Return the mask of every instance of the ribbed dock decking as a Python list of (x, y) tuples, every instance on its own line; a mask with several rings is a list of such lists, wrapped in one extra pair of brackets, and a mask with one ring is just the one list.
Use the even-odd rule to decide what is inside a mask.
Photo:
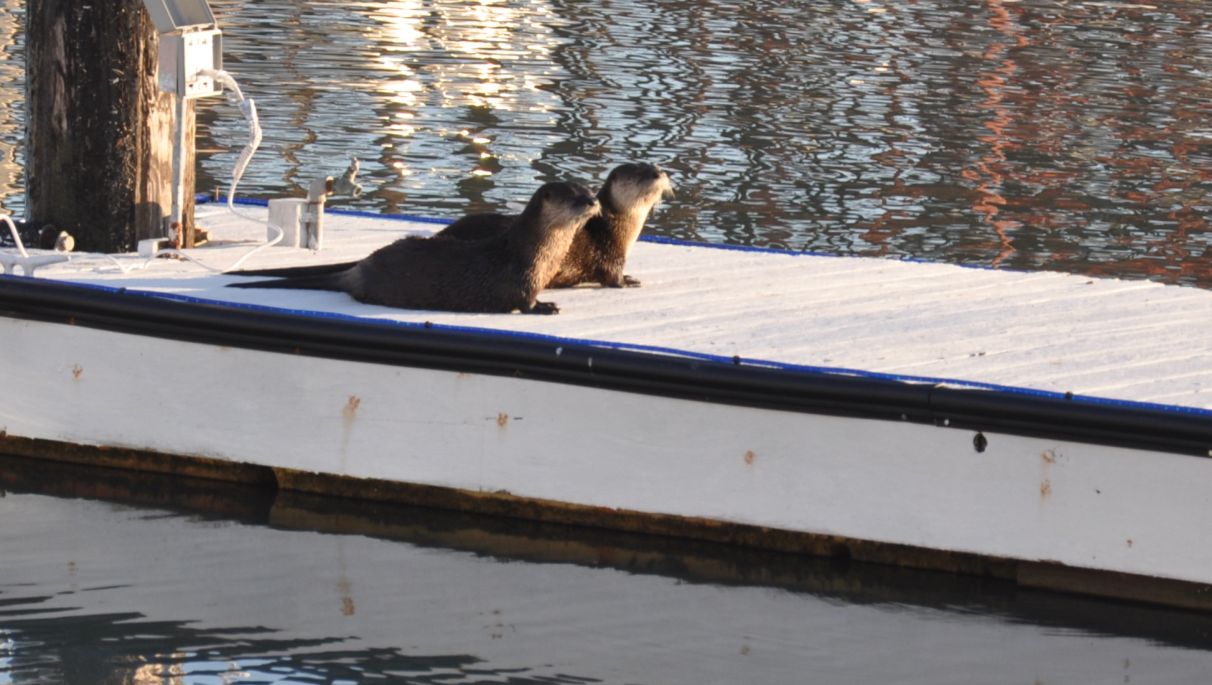
[[(236, 289), (223, 287), (237, 277), (213, 274), (190, 262), (160, 259), (124, 275), (111, 261), (87, 255), (39, 271), (39, 276), (204, 299), (380, 319), (505, 330), (756, 361), (1005, 386), (1212, 411), (1212, 292), (1149, 282), (1100, 279), (1053, 272), (1030, 273), (877, 259), (803, 255), (642, 241), (629, 259), (627, 272), (643, 281), (642, 288), (621, 290), (592, 287), (547, 291), (542, 298), (559, 303), (559, 316), (493, 315), (399, 310), (359, 304), (341, 293)], [(329, 212), (323, 251), (273, 247), (254, 255), (243, 267), (260, 268), (356, 259), (405, 234), (427, 234), (441, 227), (430, 223)], [(264, 227), (232, 215), (219, 204), (198, 207), (198, 222), (210, 230), (215, 244), (195, 251), (199, 259), (219, 269), (233, 263), (264, 235)], [(265, 216), (264, 208), (243, 207), (248, 216)], [(143, 261), (131, 256), (119, 259), (129, 267)]]

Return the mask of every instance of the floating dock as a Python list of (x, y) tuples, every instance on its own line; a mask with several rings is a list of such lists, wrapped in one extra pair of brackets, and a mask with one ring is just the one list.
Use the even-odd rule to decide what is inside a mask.
[[(813, 255), (646, 240), (635, 247), (626, 271), (643, 282), (642, 288), (549, 290), (540, 298), (558, 303), (559, 316), (463, 314), (362, 306), (342, 293), (225, 288), (239, 277), (212, 273), (190, 261), (75, 255), (70, 263), (42, 267), (35, 278), (0, 277), (0, 339), (5, 349), (0, 450), (25, 456), (251, 482), (369, 500), (386, 500), (994, 576), (1030, 585), (1201, 608), (1212, 604), (1212, 292), (1152, 283), (887, 260)], [(433, 233), (435, 222), (329, 212), (322, 252), (272, 247), (250, 257), (245, 268), (348, 261), (405, 235)], [(190, 254), (214, 269), (231, 265), (264, 238), (264, 228), (217, 205), (200, 205), (197, 216), (213, 243)]]

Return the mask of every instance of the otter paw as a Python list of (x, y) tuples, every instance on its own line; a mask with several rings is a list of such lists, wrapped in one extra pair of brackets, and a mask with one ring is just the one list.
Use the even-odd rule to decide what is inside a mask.
[(542, 302), (536, 301), (534, 305), (525, 313), (550, 315), (559, 313), (559, 308), (555, 303), (549, 302)]
[(628, 275), (623, 275), (623, 287), (637, 287), (641, 286), (641, 281), (635, 278)]

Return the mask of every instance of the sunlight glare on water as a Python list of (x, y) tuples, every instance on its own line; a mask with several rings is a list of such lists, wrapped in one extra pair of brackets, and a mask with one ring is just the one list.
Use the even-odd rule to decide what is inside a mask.
[[(365, 195), (335, 202), (373, 211), (452, 217), (468, 211), (517, 210), (539, 183), (563, 178), (599, 184), (614, 165), (635, 159), (659, 163), (671, 170), (678, 194), (649, 221), (651, 234), (715, 242), (1139, 278), (1212, 286), (1209, 182), (1212, 178), (1212, 8), (1196, 0), (1150, 3), (981, 0), (750, 2), (660, 0), (614, 3), (567, 0), (468, 2), (453, 1), (213, 0), (225, 38), (226, 65), (259, 103), (266, 141), (244, 181), (244, 191), (256, 197), (299, 195), (314, 177), (340, 174), (352, 155), (360, 158)], [(22, 209), (21, 1), (0, 2), (0, 170), (0, 207)], [(198, 146), (202, 191), (222, 183), (245, 138), (244, 122), (227, 102), (212, 99), (201, 104)]]

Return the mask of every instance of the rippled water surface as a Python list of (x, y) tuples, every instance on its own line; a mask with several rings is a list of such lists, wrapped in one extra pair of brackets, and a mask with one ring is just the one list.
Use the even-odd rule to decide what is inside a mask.
[(467, 684), (582, 685), (587, 683), (677, 685), (847, 683), (1068, 685), (1074, 683), (1202, 684), (1212, 670), (1212, 617), (1021, 590), (991, 581), (776, 555), (744, 554), (725, 548), (389, 507), (374, 507), (162, 477), (139, 477), (101, 470), (86, 474), (0, 456), (0, 616), (0, 685)]
[[(1150, 3), (1065, 0), (842, 0), (725, 2), (721, 0), (487, 0), (476, 2), (445, 0), (211, 0), (225, 34), (227, 65), (257, 100), (266, 126), (265, 150), (255, 161), (244, 190), (259, 197), (296, 193), (315, 176), (341, 173), (350, 155), (361, 157), (367, 193), (352, 205), (371, 210), (443, 216), (519, 205), (541, 181), (568, 178), (598, 183), (615, 163), (640, 159), (662, 163), (674, 173), (679, 195), (650, 222), (654, 234), (723, 242), (1034, 269), (1046, 268), (1212, 286), (1209, 181), (1212, 169), (1212, 7), (1199, 0)], [(0, 2), (0, 199), (9, 210), (21, 208), (21, 1)], [(205, 103), (200, 118), (200, 184), (208, 188), (223, 179), (245, 137), (243, 121), (220, 99)]]

